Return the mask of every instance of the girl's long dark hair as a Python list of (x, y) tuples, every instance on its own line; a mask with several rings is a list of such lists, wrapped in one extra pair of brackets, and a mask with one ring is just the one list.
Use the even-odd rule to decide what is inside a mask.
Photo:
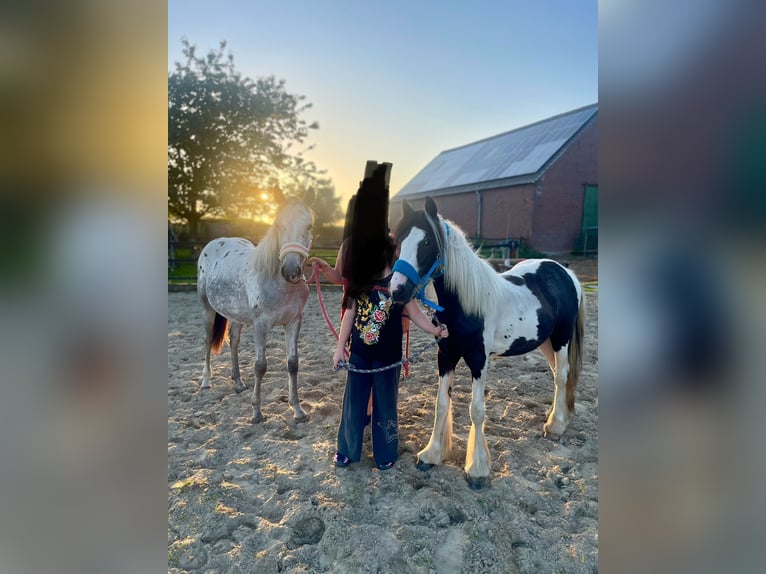
[(389, 204), (386, 177), (390, 164), (379, 164), (370, 177), (365, 178), (347, 211), (346, 225), (351, 231), (344, 247), (342, 267), (344, 276), (347, 280), (347, 296), (356, 299), (362, 293), (369, 290), (375, 283), (387, 266), (392, 264), (396, 246), (389, 234), (387, 225)]
[(344, 251), (343, 271), (347, 281), (347, 296), (356, 299), (362, 293), (370, 290), (381, 276), (385, 269), (392, 264), (396, 247), (394, 241), (387, 233), (377, 238), (371, 238), (365, 241), (350, 239)]

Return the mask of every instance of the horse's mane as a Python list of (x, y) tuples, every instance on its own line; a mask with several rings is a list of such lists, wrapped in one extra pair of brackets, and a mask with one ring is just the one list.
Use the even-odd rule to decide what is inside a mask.
[(278, 210), (273, 223), (256, 247), (252, 259), (255, 269), (265, 272), (271, 276), (279, 274), (280, 261), (279, 257), (280, 247), (280, 242), (278, 228), (278, 223), (285, 217), (284, 214), (287, 210), (288, 206), (299, 205), (303, 204), (296, 198), (288, 197)]
[(493, 310), (497, 302), (502, 300), (505, 282), (489, 264), (476, 253), (466, 238), (464, 232), (454, 222), (444, 219), (439, 215), (440, 224), (446, 223), (449, 227), (449, 235), (446, 242), (446, 262), (444, 278), (446, 287), (457, 295), (461, 305), (466, 314), (482, 317), (488, 316)]
[(252, 260), (255, 270), (263, 272), (270, 276), (278, 275), (279, 271), (279, 251), (280, 247), (279, 242), (279, 234), (277, 230), (276, 220), (255, 248), (252, 255)]

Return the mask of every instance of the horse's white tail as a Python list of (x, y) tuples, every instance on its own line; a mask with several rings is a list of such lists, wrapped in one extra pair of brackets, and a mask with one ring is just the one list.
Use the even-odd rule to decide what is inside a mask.
[(568, 372), (566, 386), (566, 393), (567, 405), (570, 415), (574, 414), (575, 398), (575, 391), (579, 378), (582, 367), (582, 351), (584, 336), (585, 304), (584, 292), (580, 298), (578, 312), (575, 323), (571, 340), (568, 349)]
[(216, 355), (220, 354), (224, 341), (228, 339), (227, 328), (228, 320), (217, 312), (215, 315), (213, 329), (213, 334), (211, 342), (211, 351)]

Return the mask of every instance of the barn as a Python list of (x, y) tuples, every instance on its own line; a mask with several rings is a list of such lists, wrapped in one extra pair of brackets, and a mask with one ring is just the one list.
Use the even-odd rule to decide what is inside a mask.
[(441, 214), (459, 225), (476, 244), (509, 244), (511, 239), (528, 248), (548, 254), (558, 254), (579, 251), (591, 252), (597, 250), (598, 210), (597, 122), (599, 104), (593, 104), (497, 135), (442, 152), (391, 198), (390, 218), (394, 229), (402, 213), (401, 201), (406, 199), (414, 209), (422, 208), (427, 195), (434, 199)]

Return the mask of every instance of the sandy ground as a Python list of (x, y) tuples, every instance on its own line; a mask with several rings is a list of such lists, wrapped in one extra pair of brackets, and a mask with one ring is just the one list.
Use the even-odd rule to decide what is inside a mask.
[[(392, 470), (381, 472), (372, 463), (368, 433), (361, 462), (341, 470), (332, 465), (345, 377), (329, 367), (335, 342), (322, 317), (314, 288), (307, 304), (300, 341), (299, 394), (310, 420), (296, 425), (287, 401), (287, 377), (282, 329), (272, 331), (267, 352), (269, 367), (263, 386), (263, 424), (251, 425), (250, 389), (237, 396), (232, 387), (228, 346), (213, 362), (212, 391), (199, 391), (204, 357), (200, 310), (195, 293), (168, 293), (168, 572), (241, 572), (516, 573), (597, 572), (598, 521), (597, 288), (586, 290), (587, 316), (584, 367), (577, 394), (576, 414), (562, 438), (556, 441), (542, 437), (542, 424), (553, 395), (552, 376), (540, 352), (491, 361), (486, 394), (486, 435), (492, 459), (491, 487), (479, 491), (471, 490), (462, 476), (469, 427), (470, 377), (464, 365), (459, 366), (453, 390), (455, 448), (444, 464), (422, 473), (415, 466), (415, 455), (430, 439), (437, 386), (435, 349), (423, 355), (400, 385), (400, 459)], [(244, 331), (241, 348), (243, 382), (253, 385), (253, 356), (251, 331)], [(595, 260), (572, 260), (572, 267), (585, 282), (597, 280)], [(337, 318), (341, 296), (337, 289), (322, 289), (329, 314)], [(410, 350), (417, 351), (430, 340), (414, 327)]]

